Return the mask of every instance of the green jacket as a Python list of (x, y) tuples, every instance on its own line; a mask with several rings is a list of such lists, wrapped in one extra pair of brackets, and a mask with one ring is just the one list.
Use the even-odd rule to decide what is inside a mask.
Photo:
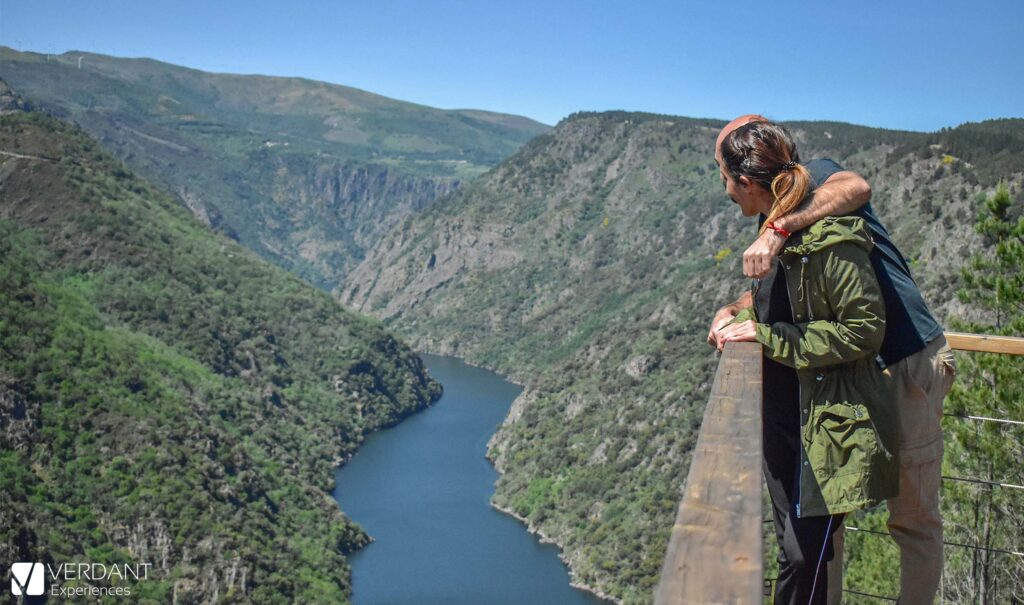
[[(796, 512), (801, 517), (843, 513), (871, 506), (898, 492), (898, 411), (883, 381), (882, 371), (875, 359), (884, 337), (885, 311), (883, 298), (868, 255), (873, 244), (864, 220), (854, 217), (827, 217), (790, 238), (780, 255), (780, 270), (784, 273), (795, 323), (756, 324), (756, 340), (763, 344), (766, 357), (796, 369), (799, 378), (802, 445)], [(737, 317), (737, 321), (757, 318), (752, 308)]]

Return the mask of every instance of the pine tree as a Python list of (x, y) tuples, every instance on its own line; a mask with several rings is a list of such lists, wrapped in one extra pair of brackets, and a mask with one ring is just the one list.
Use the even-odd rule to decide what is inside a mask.
[[(1019, 554), (1024, 545), (1024, 490), (988, 484), (946, 480), (942, 490), (947, 542), (972, 545), (979, 549), (946, 546), (946, 571), (943, 585), (944, 601), (971, 603), (1024, 603), (1024, 557)], [(967, 332), (1024, 337), (1024, 216), (1012, 202), (1006, 185), (1000, 185), (992, 196), (986, 199), (975, 229), (982, 235), (984, 246), (963, 271), (959, 298), (975, 315), (971, 321), (953, 321), (956, 328)], [(1024, 429), (1022, 425), (948, 417), (944, 475), (1014, 485), (1024, 485)], [(966, 353), (958, 355), (959, 375), (947, 403), (947, 414), (1024, 421), (1024, 357), (1001, 354)]]

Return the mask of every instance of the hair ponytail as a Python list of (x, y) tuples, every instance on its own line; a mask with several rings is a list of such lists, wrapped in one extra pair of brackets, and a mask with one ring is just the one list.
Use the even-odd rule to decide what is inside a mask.
[(770, 187), (774, 200), (770, 213), (759, 231), (763, 233), (768, 224), (794, 211), (801, 203), (810, 191), (810, 172), (803, 166), (795, 162), (790, 169), (784, 169), (775, 176)]

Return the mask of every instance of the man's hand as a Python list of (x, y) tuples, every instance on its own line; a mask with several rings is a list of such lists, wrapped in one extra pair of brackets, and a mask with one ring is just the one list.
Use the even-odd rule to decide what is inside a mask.
[(724, 326), (717, 334), (717, 348), (721, 352), (727, 342), (739, 342), (743, 341), (750, 342), (756, 341), (756, 321), (749, 320)]
[[(842, 171), (833, 174), (815, 190), (811, 198), (795, 211), (774, 221), (777, 226), (791, 233), (795, 233), (827, 216), (840, 216), (852, 213), (870, 200), (871, 194), (870, 185), (856, 173), (848, 171)], [(774, 261), (784, 246), (786, 238), (777, 232), (769, 229), (764, 231), (743, 254), (743, 274), (750, 278), (759, 279), (768, 274)]]
[(769, 273), (775, 260), (786, 242), (786, 238), (774, 230), (766, 229), (743, 254), (743, 271), (745, 276), (755, 279), (760, 279)]
[(734, 318), (738, 311), (735, 305), (731, 304), (723, 307), (716, 313), (712, 321), (707, 339), (707, 343), (712, 346), (720, 349), (718, 342), (719, 331), (725, 327)]

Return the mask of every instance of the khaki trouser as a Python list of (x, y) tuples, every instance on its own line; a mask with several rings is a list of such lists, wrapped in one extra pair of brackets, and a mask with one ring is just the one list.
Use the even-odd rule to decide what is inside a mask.
[[(901, 560), (900, 605), (931, 605), (939, 587), (943, 565), (943, 537), (939, 498), (943, 449), (941, 422), (944, 398), (951, 389), (956, 370), (953, 355), (944, 337), (940, 335), (922, 350), (890, 366), (885, 372), (899, 406), (901, 430), (900, 437), (900, 490), (897, 496), (888, 500), (889, 518), (887, 523), (890, 534), (899, 547)], [(829, 565), (829, 605), (842, 603), (843, 532), (837, 532), (834, 538), (835, 557)]]

